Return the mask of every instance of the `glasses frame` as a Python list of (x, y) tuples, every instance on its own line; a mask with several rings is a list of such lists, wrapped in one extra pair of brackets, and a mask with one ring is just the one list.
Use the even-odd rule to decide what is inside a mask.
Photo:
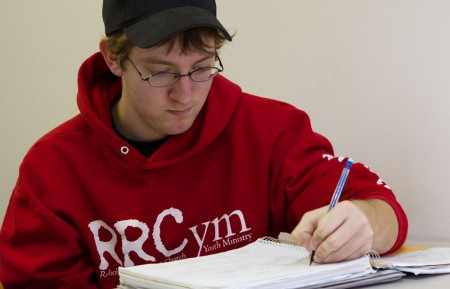
[[(224, 68), (221, 60), (219, 56), (216, 56), (216, 59), (219, 63), (220, 67), (221, 68), (208, 66), (194, 70), (186, 74), (182, 74), (170, 72), (166, 72), (156, 73), (151, 75), (147, 77), (144, 77), (132, 60), (131, 60), (127, 55), (126, 58), (132, 65), (143, 81), (146, 81), (150, 86), (155, 87), (166, 87), (170, 86), (174, 84), (182, 77), (188, 76), (192, 81), (197, 82), (205, 82), (211, 80), (219, 74), (219, 73), (224, 71)], [(151, 84), (150, 79), (155, 76), (159, 75), (163, 75), (173, 75), (175, 80), (173, 83), (166, 85), (156, 85)], [(191, 75), (200, 70), (209, 69), (217, 69), (217, 73), (208, 79), (199, 81), (200, 80), (194, 80)]]

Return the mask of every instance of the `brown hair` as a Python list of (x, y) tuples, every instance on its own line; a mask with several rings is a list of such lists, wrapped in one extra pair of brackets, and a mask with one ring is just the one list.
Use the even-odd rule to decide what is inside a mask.
[[(209, 53), (214, 47), (215, 54), (218, 55), (220, 49), (227, 40), (219, 31), (213, 28), (205, 27), (195, 27), (183, 31), (153, 47), (158, 47), (167, 45), (167, 55), (171, 52), (175, 45), (179, 45), (181, 49), (181, 53), (186, 53), (196, 51), (204, 53)], [(130, 50), (134, 45), (124, 33), (123, 31), (119, 31), (105, 38), (106, 40), (106, 48), (113, 53), (118, 55), (121, 66), (123, 61), (127, 57)], [(208, 45), (207, 40), (212, 38), (214, 41), (215, 47)]]

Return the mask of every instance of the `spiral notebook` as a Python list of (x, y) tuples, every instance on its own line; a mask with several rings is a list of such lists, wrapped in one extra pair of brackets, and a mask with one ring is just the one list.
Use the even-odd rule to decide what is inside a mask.
[(150, 288), (154, 289), (177, 288), (197, 288), (212, 289), (251, 288), (266, 289), (273, 288), (319, 288), (348, 288), (398, 279), (404, 276), (401, 272), (390, 270), (379, 273), (371, 267), (369, 254), (354, 260), (330, 264), (309, 264), (309, 254), (305, 248), (299, 246), (294, 243), (269, 237), (261, 238), (250, 244), (240, 248), (212, 255), (204, 256), (165, 263), (151, 264), (119, 268), (120, 284), (118, 288)]

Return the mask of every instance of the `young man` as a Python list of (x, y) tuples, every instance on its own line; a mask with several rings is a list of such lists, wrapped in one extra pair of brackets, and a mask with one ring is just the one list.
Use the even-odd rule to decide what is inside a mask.
[(157, 0), (104, 0), (103, 14), (107, 38), (100, 40), (100, 51), (87, 59), (80, 69), (78, 103), (80, 114), (42, 137), (30, 150), (22, 163), (18, 180), (0, 234), (0, 279), (5, 288), (114, 288), (118, 283), (118, 267), (154, 262), (163, 262), (215, 253), (243, 246), (265, 235), (277, 236), (280, 232), (291, 231), (295, 239), (310, 250), (315, 250), (315, 262), (334, 262), (358, 257), (372, 249), (382, 253), (390, 252), (403, 244), (407, 231), (407, 219), (389, 187), (360, 162), (353, 165), (340, 202), (327, 214), (328, 205), (347, 158), (334, 156), (330, 143), (322, 136), (312, 131), (308, 115), (288, 104), (243, 93), (241, 88), (219, 74), (224, 69), (219, 56), (220, 46), (232, 38), (216, 18), (216, 6), (213, 0), (193, 1)]

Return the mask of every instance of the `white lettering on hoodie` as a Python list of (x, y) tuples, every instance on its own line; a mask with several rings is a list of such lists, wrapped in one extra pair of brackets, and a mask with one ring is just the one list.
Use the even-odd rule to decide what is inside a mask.
[[(133, 219), (117, 221), (114, 225), (114, 229), (101, 220), (93, 221), (88, 225), (94, 237), (95, 243), (100, 259), (99, 269), (104, 270), (108, 269), (110, 265), (105, 256), (106, 252), (121, 266), (133, 266), (134, 262), (131, 260), (130, 253), (133, 252), (142, 259), (146, 261), (156, 262), (156, 258), (146, 253), (142, 247), (149, 237), (150, 230), (148, 225), (138, 220)], [(208, 248), (213, 248), (204, 244), (210, 228), (211, 223), (213, 226), (214, 238), (211, 242), (216, 242), (223, 239), (227, 245), (235, 244), (238, 241), (251, 241), (251, 232), (236, 239), (230, 240), (236, 233), (230, 220), (233, 215), (239, 219), (240, 227), (239, 233), (243, 233), (251, 230), (246, 223), (244, 215), (240, 210), (236, 210), (231, 213), (222, 215), (220, 218), (217, 217), (211, 221), (203, 222), (204, 231), (201, 238), (197, 229), (198, 225), (189, 228), (199, 248), (197, 256), (200, 256), (202, 251), (209, 252)], [(172, 217), (180, 225), (183, 221), (183, 213), (178, 209), (172, 207), (161, 212), (157, 217), (153, 227), (152, 237), (155, 245), (155, 249), (161, 253), (166, 257), (170, 257), (182, 252), (189, 242), (189, 238), (184, 238), (178, 247), (171, 249), (166, 247), (161, 237), (161, 226), (166, 217)], [(127, 237), (126, 230), (131, 227), (139, 229), (141, 233), (137, 239), (131, 240)], [(100, 240), (100, 229), (106, 229), (111, 235), (110, 240)], [(116, 246), (118, 242), (120, 237), (122, 245), (121, 249), (124, 257), (123, 263), (116, 251)], [(226, 234), (220, 231), (219, 223), (224, 221), (226, 224)], [(175, 230), (177, 228), (170, 228)]]

